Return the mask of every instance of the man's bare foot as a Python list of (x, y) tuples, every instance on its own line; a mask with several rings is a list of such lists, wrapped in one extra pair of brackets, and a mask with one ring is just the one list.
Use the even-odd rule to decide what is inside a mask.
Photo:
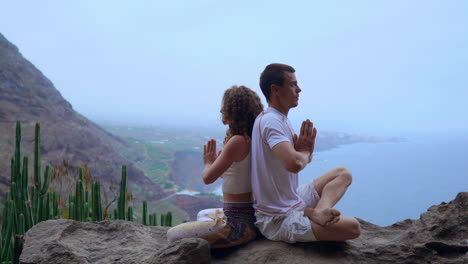
[(309, 217), (309, 219), (313, 222), (322, 226), (328, 226), (336, 223), (339, 221), (340, 215), (341, 213), (337, 210), (333, 208), (317, 209), (307, 208), (304, 210), (304, 214)]

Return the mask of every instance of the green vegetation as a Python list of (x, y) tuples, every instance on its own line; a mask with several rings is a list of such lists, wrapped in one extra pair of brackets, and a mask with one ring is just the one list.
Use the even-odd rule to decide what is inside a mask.
[(153, 210), (157, 212), (172, 212), (172, 223), (175, 225), (183, 222), (190, 218), (189, 214), (183, 209), (182, 209), (174, 204), (169, 200), (165, 200), (153, 203)]
[[(143, 170), (148, 178), (157, 183), (168, 193), (175, 191), (180, 192), (185, 188), (174, 183), (170, 176), (176, 152), (181, 151), (190, 151), (201, 152), (203, 144), (213, 136), (220, 142), (224, 137), (224, 131), (215, 131), (211, 130), (201, 131), (174, 129), (170, 129), (162, 127), (138, 127), (116, 126), (103, 126), (106, 130), (125, 139), (127, 144), (116, 146), (116, 150), (129, 160), (133, 162), (139, 169)], [(187, 211), (175, 204), (174, 199), (164, 199), (153, 202), (153, 206), (147, 206), (147, 211), (146, 218), (149, 222), (150, 211), (166, 212), (171, 211), (174, 224), (186, 222), (190, 217)], [(214, 194), (206, 194), (216, 199), (222, 199), (221, 197)], [(188, 181), (198, 181), (198, 179), (189, 178)], [(186, 185), (194, 186), (198, 186), (190, 182)], [(156, 222), (160, 223), (160, 217), (159, 215)], [(139, 205), (141, 213), (143, 210), (140, 203)], [(134, 190), (136, 191), (135, 185), (133, 185)]]
[(171, 182), (165, 182), (164, 184), (164, 188), (169, 189), (173, 188), (174, 186), (175, 185)]
[(130, 161), (132, 161), (135, 165), (146, 173), (147, 177), (160, 184), (161, 185), (168, 180), (171, 163), (173, 160), (175, 151), (161, 146), (155, 145), (154, 143), (142, 141), (131, 137), (127, 137), (126, 140), (130, 147), (118, 146), (115, 147), (117, 151)]
[[(81, 221), (97, 221), (117, 219), (134, 221), (133, 207), (127, 204), (132, 200), (132, 195), (127, 188), (126, 166), (123, 166), (117, 207), (113, 213), (113, 217), (102, 209), (100, 181), (91, 182), (91, 177), (81, 168), (76, 182), (75, 193), (69, 194), (69, 205), (62, 213), (58, 207), (61, 197), (57, 192), (49, 192), (51, 168), (48, 164), (45, 169), (43, 182), (40, 175), (41, 171), (40, 150), (40, 126), (36, 123), (35, 132), (34, 159), (34, 183), (29, 187), (28, 166), (28, 157), (24, 157), (21, 164), (21, 125), (19, 120), (16, 125), (16, 131), (15, 152), (11, 160), (11, 186), (6, 195), (6, 200), (0, 205), (2, 209), (0, 263), (19, 263), (19, 257), (22, 249), (23, 235), (32, 227), (43, 220), (56, 219), (61, 217)], [(172, 214), (169, 210), (166, 214), (161, 214), (161, 226), (173, 226)], [(156, 225), (157, 214), (153, 212), (150, 216), (149, 225)], [(148, 224), (146, 218), (147, 204), (144, 200), (143, 224)]]
[[(144, 225), (153, 226), (157, 226), (157, 214), (155, 213), (148, 215), (147, 210), (147, 201), (143, 201), (143, 207), (142, 224)], [(165, 214), (161, 214), (160, 217), (161, 218), (160, 225), (163, 226), (172, 226), (173, 221), (172, 220), (172, 212), (170, 211)]]

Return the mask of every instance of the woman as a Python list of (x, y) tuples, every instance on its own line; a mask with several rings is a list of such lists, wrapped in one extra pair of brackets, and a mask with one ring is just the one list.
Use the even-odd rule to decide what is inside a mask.
[(224, 143), (224, 150), (217, 153), (215, 139), (208, 141), (203, 150), (203, 158), (205, 167), (202, 173), (203, 181), (207, 184), (211, 184), (221, 177), (223, 178), (223, 197), (224, 201), (223, 214), (209, 222), (200, 221), (185, 223), (169, 229), (167, 236), (169, 242), (188, 237), (197, 237), (205, 239), (209, 242), (212, 248), (221, 248), (233, 246), (248, 242), (256, 237), (255, 218), (252, 205), (253, 199), (250, 178), (250, 140), (255, 119), (263, 110), (263, 106), (257, 94), (245, 86), (234, 86), (226, 90), (223, 97), (221, 110), (222, 122), (228, 126)]

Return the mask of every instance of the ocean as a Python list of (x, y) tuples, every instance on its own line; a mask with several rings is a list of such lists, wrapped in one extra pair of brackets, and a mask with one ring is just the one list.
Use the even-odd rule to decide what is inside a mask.
[(353, 176), (353, 183), (343, 198), (335, 207), (345, 215), (351, 215), (382, 226), (390, 225), (398, 221), (410, 218), (415, 220), (432, 205), (435, 205), (453, 200), (459, 192), (468, 191), (468, 135), (450, 134), (446, 135), (431, 135), (412, 137), (403, 142), (393, 143), (360, 143), (342, 146), (325, 151), (315, 153), (313, 162), (306, 167), (299, 175), (300, 184), (305, 183), (337, 166), (343, 166), (349, 169)]
[[(420, 135), (405, 137), (405, 141), (388, 143), (359, 143), (341, 146), (324, 151), (314, 153), (314, 160), (304, 170), (299, 173), (299, 183), (303, 184), (325, 173), (334, 167), (343, 166), (350, 170), (353, 176), (353, 182), (343, 198), (335, 207), (344, 214), (357, 217), (381, 226), (386, 226), (409, 218), (416, 219), (431, 206), (453, 200), (459, 192), (468, 191), (468, 135), (460, 134)], [(220, 187), (215, 193), (222, 194)]]

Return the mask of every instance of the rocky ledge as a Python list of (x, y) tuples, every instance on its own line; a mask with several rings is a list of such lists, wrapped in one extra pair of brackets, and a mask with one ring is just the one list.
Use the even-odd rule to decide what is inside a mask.
[(453, 201), (430, 207), (418, 220), (406, 220), (383, 228), (360, 219), (362, 227), (362, 234), (360, 238), (343, 243), (323, 242), (288, 244), (281, 242), (275, 242), (260, 238), (246, 245), (227, 249), (210, 250), (206, 241), (201, 239), (184, 239), (170, 244), (166, 243), (166, 227), (149, 227), (126, 221), (82, 222), (61, 219), (42, 222), (26, 232), (24, 248), (20, 258), (20, 263), (140, 263), (257, 263), (393, 263), (468, 263), (468, 192), (459, 193)]

